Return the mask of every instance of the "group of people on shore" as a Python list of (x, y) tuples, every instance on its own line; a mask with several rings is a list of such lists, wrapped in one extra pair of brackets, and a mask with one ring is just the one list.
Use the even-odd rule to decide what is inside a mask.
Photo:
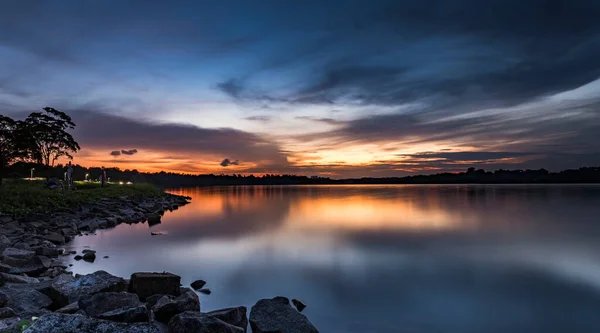
[[(70, 188), (74, 188), (73, 183), (73, 166), (71, 162), (72, 161), (69, 161), (66, 168), (66, 176), (67, 186)], [(101, 184), (101, 187), (105, 187), (104, 186), (108, 181), (107, 172), (106, 174), (106, 170), (103, 165), (101, 168), (101, 173), (99, 177), (99, 180)]]

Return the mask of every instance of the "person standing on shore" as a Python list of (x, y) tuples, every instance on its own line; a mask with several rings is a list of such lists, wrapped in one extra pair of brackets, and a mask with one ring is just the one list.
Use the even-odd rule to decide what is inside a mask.
[(69, 161), (67, 167), (67, 184), (69, 188), (72, 188), (73, 186), (73, 182), (72, 178), (73, 168), (71, 161)]
[(104, 185), (107, 181), (107, 177), (105, 168), (104, 167), (103, 165), (101, 168), (101, 187), (104, 187)]

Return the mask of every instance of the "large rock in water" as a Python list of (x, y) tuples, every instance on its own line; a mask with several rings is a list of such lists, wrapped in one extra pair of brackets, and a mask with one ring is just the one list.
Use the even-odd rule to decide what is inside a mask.
[(23, 332), (30, 333), (106, 333), (118, 332), (137, 333), (161, 333), (161, 330), (153, 324), (145, 323), (127, 324), (104, 320), (100, 320), (75, 314), (63, 314), (53, 313), (42, 316)]
[(244, 305), (239, 307), (222, 309), (209, 312), (207, 314), (218, 319), (234, 326), (242, 328), (246, 332), (248, 324), (247, 314), (247, 309)]
[(200, 312), (200, 303), (197, 294), (189, 288), (182, 288), (181, 296), (175, 297), (168, 295), (162, 297), (158, 301), (152, 308), (154, 312), (156, 320), (167, 324), (171, 318), (180, 313), (187, 311), (191, 311)]
[(143, 301), (148, 297), (157, 294), (179, 296), (180, 294), (180, 276), (170, 273), (165, 272), (163, 273), (153, 273), (139, 272), (131, 275), (129, 287), (129, 291), (138, 295), (139, 298)]
[(104, 313), (122, 308), (142, 305), (137, 295), (124, 292), (103, 292), (90, 296), (81, 298), (78, 303), (80, 309), (84, 310), (90, 317), (97, 317)]
[(126, 290), (126, 284), (124, 279), (112, 275), (104, 271), (96, 271), (96, 272), (76, 278), (69, 275), (61, 275), (54, 280), (49, 291), (50, 296), (54, 302), (56, 307), (63, 307), (75, 302), (84, 297), (94, 295), (101, 292), (121, 292)]
[(189, 312), (184, 312), (173, 317), (168, 324), (169, 333), (189, 333), (193, 332), (212, 333), (244, 333), (243, 329), (239, 327), (231, 325), (212, 316), (198, 312), (187, 311)]
[(272, 299), (261, 299), (251, 308), (250, 319), (250, 324), (253, 333), (318, 333), (318, 331), (309, 321), (304, 315), (300, 313), (291, 306), (288, 298), (282, 297), (276, 297)]

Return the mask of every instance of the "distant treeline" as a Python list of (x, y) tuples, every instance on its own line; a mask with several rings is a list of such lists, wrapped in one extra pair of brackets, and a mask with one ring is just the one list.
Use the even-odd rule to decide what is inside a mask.
[[(135, 170), (121, 170), (117, 168), (107, 168), (107, 174), (111, 181), (115, 182), (119, 181), (144, 182), (151, 183), (163, 187), (199, 186), (240, 185), (284, 185), (307, 184), (453, 184), (476, 183), (487, 184), (530, 183), (600, 183), (600, 167), (586, 167), (570, 170), (553, 173), (544, 169), (536, 170), (499, 170), (492, 172), (470, 168), (465, 172), (459, 173), (443, 173), (428, 175), (419, 175), (403, 177), (336, 179), (312, 176), (312, 177), (293, 175), (266, 175), (258, 177), (251, 175), (220, 175), (208, 174), (194, 175), (163, 172), (155, 173), (146, 173)], [(32, 163), (18, 162), (9, 167), (6, 173), (8, 177), (17, 178), (25, 178), (30, 176), (31, 169), (35, 168), (34, 177), (54, 177), (62, 179), (66, 170), (64, 165), (46, 167)], [(85, 180), (87, 175), (89, 180), (97, 180), (100, 175), (100, 168), (87, 168), (75, 164), (73, 172), (73, 180)]]

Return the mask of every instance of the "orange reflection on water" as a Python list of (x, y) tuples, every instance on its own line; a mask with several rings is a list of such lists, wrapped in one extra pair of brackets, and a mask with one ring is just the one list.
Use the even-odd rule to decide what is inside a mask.
[(339, 198), (326, 197), (322, 198), (304, 198), (295, 202), (291, 208), (288, 223), (292, 228), (370, 230), (433, 230), (454, 229), (467, 227), (470, 223), (459, 216), (453, 215), (450, 211), (442, 209), (435, 198), (431, 198), (426, 205), (409, 200), (398, 199), (392, 200), (368, 196), (357, 195)]

